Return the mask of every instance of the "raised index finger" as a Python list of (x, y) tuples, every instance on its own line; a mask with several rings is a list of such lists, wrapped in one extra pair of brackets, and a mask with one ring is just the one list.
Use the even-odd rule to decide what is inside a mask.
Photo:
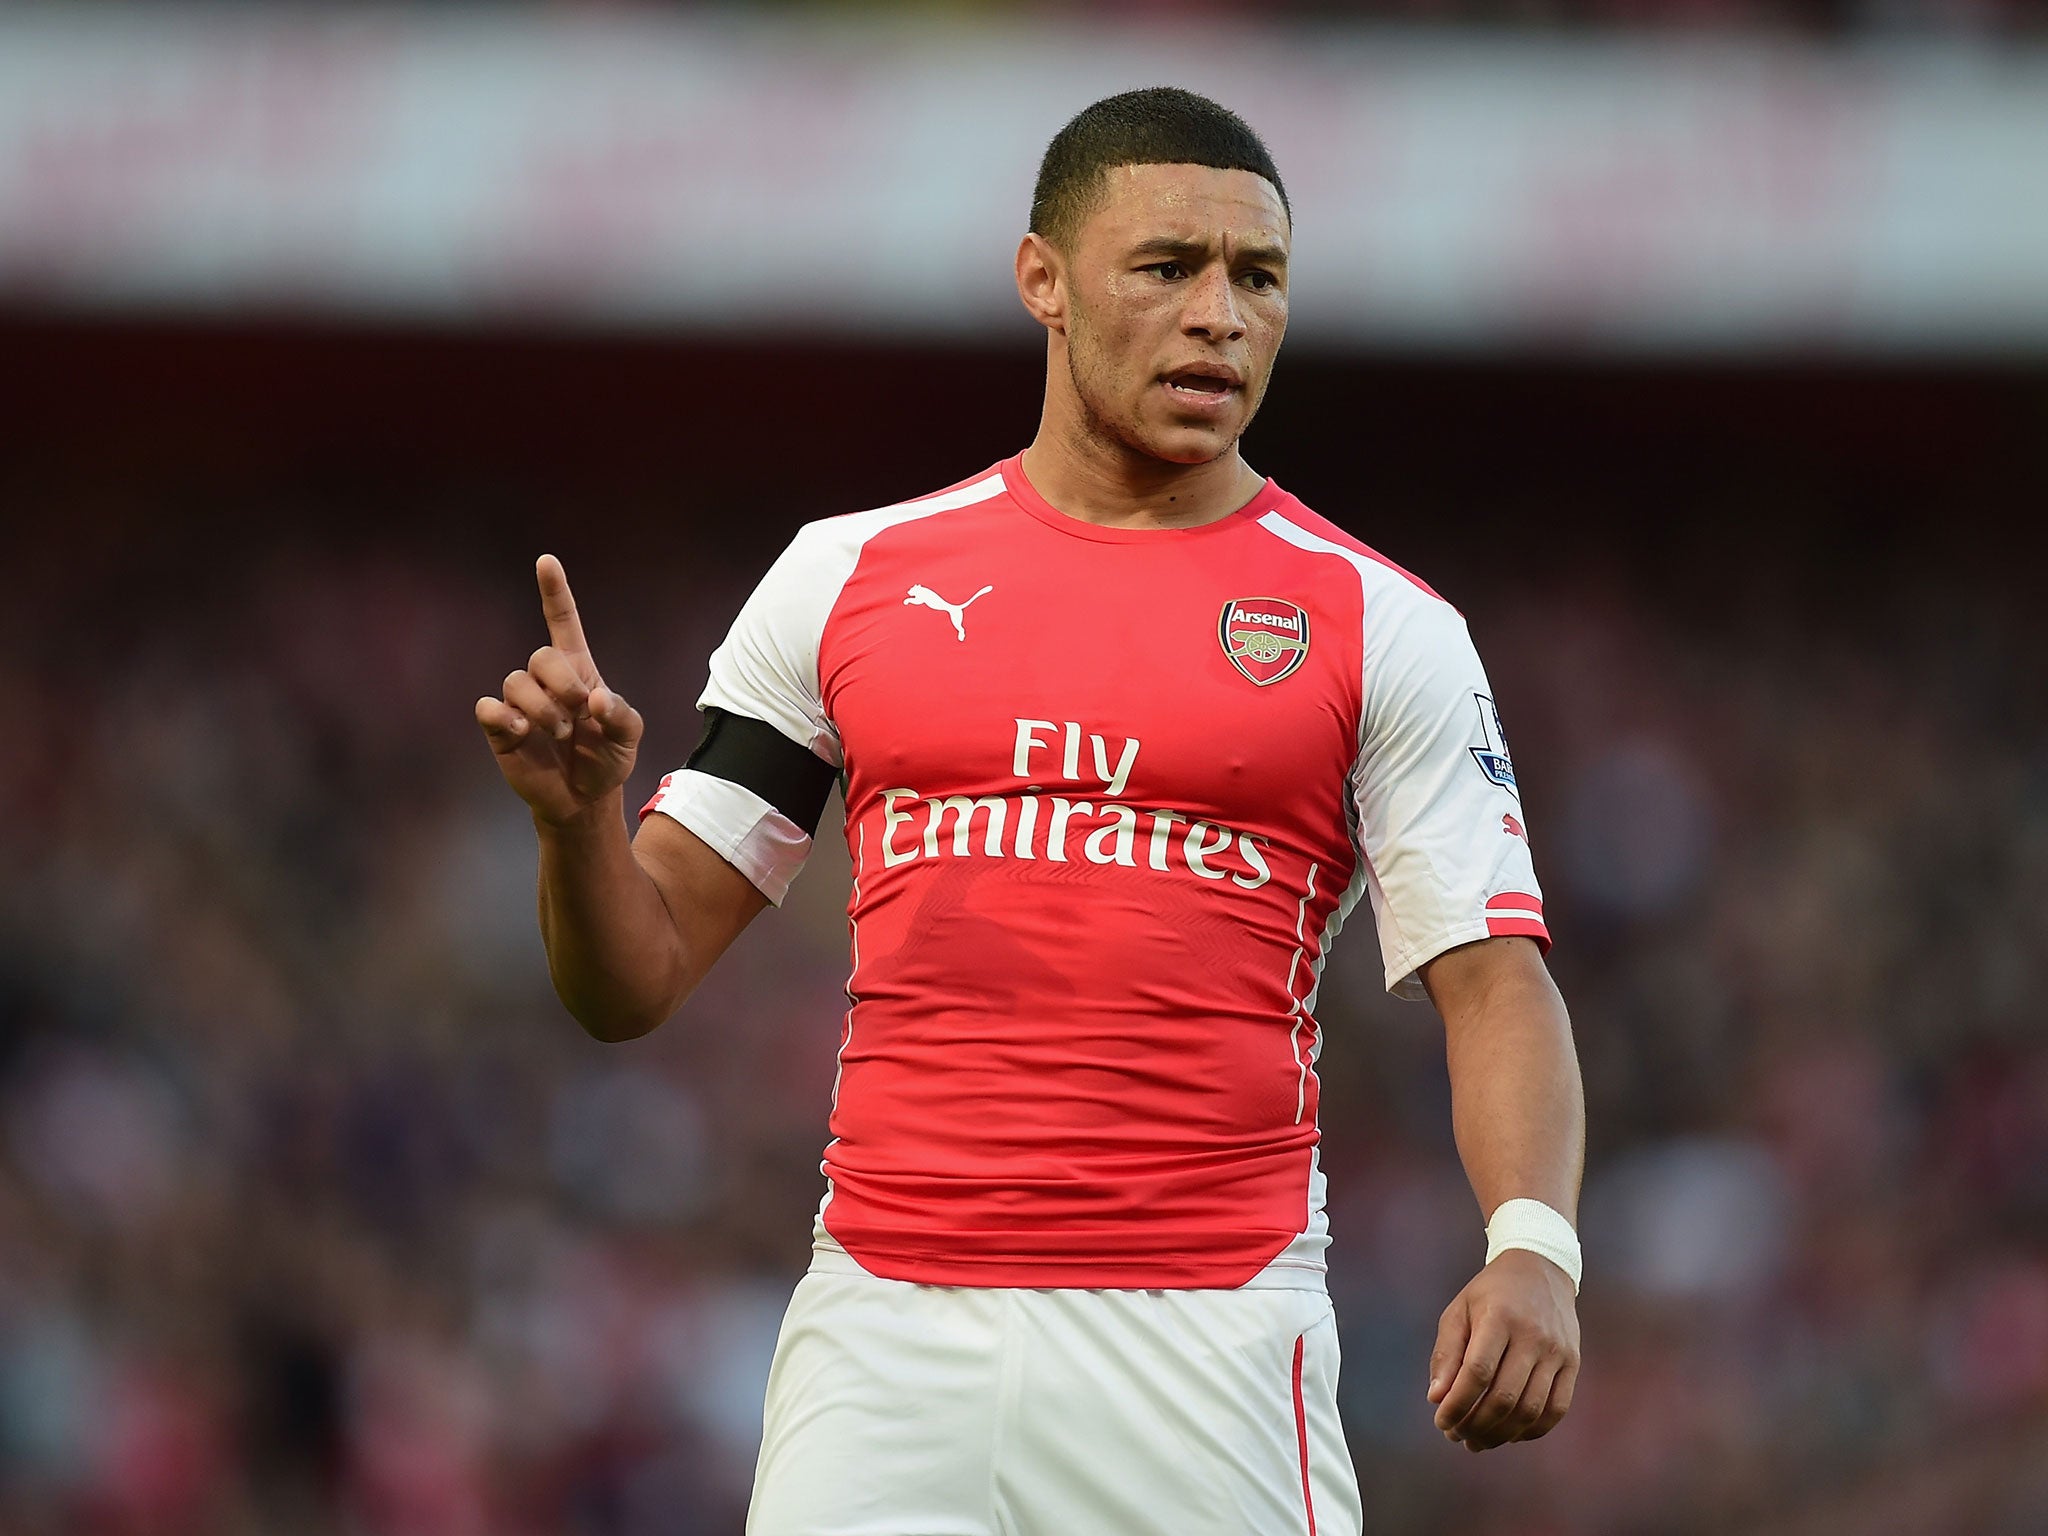
[(552, 643), (557, 649), (574, 656), (588, 658), (590, 653), (580, 622), (575, 602), (561, 564), (552, 554), (543, 554), (537, 561), (536, 572), (544, 614)]

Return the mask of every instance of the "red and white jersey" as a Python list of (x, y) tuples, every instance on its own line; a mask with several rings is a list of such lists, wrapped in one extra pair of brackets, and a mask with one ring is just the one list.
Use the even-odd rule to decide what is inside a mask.
[[(1318, 1159), (1316, 990), (1329, 944), (1363, 892), (1370, 895), (1389, 988), (1419, 998), (1418, 966), (1453, 946), (1499, 934), (1548, 939), (1499, 717), (1461, 615), (1432, 591), (1268, 482), (1238, 513), (1189, 530), (1106, 529), (1062, 514), (1035, 493), (1014, 457), (969, 482), (913, 502), (808, 524), (769, 571), (714, 654), (701, 704), (766, 723), (840, 771), (853, 871), (850, 976), (827, 1150), (823, 1231), (872, 1273), (946, 1285), (1166, 1288), (1320, 1284), (1327, 1237)], [(810, 847), (804, 830), (741, 784), (687, 769), (670, 775), (647, 805), (688, 825), (778, 902)]]

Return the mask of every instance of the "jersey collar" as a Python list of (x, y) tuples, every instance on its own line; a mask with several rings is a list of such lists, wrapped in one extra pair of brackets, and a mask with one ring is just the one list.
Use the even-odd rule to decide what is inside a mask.
[(1098, 525), (1060, 511), (1042, 497), (1023, 471), (1020, 451), (997, 466), (1011, 499), (1030, 516), (1063, 534), (1099, 543), (1140, 543), (1161, 540), (1181, 540), (1211, 536), (1256, 520), (1277, 504), (1283, 494), (1269, 476), (1246, 505), (1212, 522), (1188, 528), (1121, 528)]

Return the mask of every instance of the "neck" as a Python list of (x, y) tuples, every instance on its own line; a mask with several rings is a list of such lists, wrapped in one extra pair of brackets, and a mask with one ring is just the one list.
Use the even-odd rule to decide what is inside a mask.
[(1060, 419), (1079, 413), (1060, 410), (1050, 392), (1037, 434), (1022, 456), (1023, 470), (1040, 496), (1060, 511), (1079, 520), (1103, 526), (1126, 528), (1188, 528), (1216, 521), (1244, 507), (1257, 493), (1265, 480), (1244, 461), (1237, 447), (1207, 463), (1181, 464), (1153, 458), (1087, 429), (1085, 423)]

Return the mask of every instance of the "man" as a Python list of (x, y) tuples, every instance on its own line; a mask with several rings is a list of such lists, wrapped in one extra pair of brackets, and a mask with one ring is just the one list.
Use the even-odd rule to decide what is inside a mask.
[(1445, 1019), (1458, 1146), (1489, 1227), (1488, 1262), (1443, 1313), (1427, 1394), (1442, 1432), (1475, 1451), (1546, 1433), (1568, 1410), (1578, 1367), (1576, 1206), (1584, 1110), (1568, 1019), (1540, 955), (1548, 940), (1499, 719), (1461, 616), (1432, 592), (1250, 469), (1238, 452), (1285, 330), (1291, 214), (1270, 155), (1243, 121), (1202, 97), (1164, 88), (1111, 97), (1079, 114), (1048, 147), (1015, 270), (1021, 300), (1049, 337), (1043, 420), (1024, 452), (943, 492), (806, 526), (768, 573), (711, 661), (703, 742), (651, 798), (629, 845), (621, 805), (642, 718), (600, 679), (558, 562), (537, 568), (551, 639), (476, 715), (540, 834), (540, 921), (558, 993), (592, 1035), (631, 1039), (665, 1020), (748, 921), (787, 890), (838, 776), (853, 862), (852, 963), (813, 1266), (793, 1296), (773, 1368), (749, 1531), (768, 1536), (1359, 1531), (1360, 1499), (1336, 1414), (1337, 1341), (1324, 1281), (1314, 999), (1328, 941), (1369, 892), (1391, 989), (1432, 999)]

